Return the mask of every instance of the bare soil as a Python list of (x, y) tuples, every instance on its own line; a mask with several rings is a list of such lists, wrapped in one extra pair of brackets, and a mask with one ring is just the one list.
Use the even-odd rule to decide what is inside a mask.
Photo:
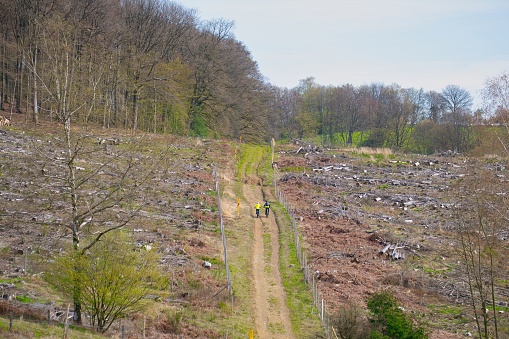
[[(268, 218), (265, 217), (263, 209), (260, 212), (260, 217), (256, 218), (253, 207), (249, 216), (252, 220), (254, 231), (252, 250), (253, 273), (253, 283), (255, 290), (253, 301), (253, 306), (255, 310), (256, 338), (272, 338), (277, 339), (290, 338), (294, 338), (291, 327), (290, 316), (285, 300), (285, 294), (281, 279), (279, 272), (279, 231), (274, 217), (270, 212)], [(263, 204), (261, 187), (252, 185), (244, 185), (243, 190), (244, 196), (248, 202), (254, 202), (253, 206), (257, 202)]]
[[(317, 147), (299, 144), (280, 148), (277, 159), (278, 186), (291, 205), (304, 239), (310, 266), (328, 310), (332, 314), (346, 305), (355, 304), (364, 307), (367, 299), (372, 293), (387, 290), (392, 291), (404, 309), (415, 319), (430, 325), (431, 333), (430, 338), (459, 338), (475, 332), (475, 325), (471, 314), (466, 283), (460, 273), (451, 268), (457, 266), (455, 225), (457, 221), (454, 207), (462, 202), (452, 194), (451, 186), (469, 174), (473, 160), (458, 154), (446, 154), (435, 156), (366, 154), (360, 155), (351, 150), (321, 149)], [(397, 245), (404, 258), (396, 260), (381, 252), (387, 244)], [(477, 165), (505, 172), (505, 166), (493, 159)], [(448, 306), (461, 309), (460, 313), (447, 313)], [(500, 317), (504, 323), (508, 321), (507, 313), (501, 312)]]
[[(450, 186), (468, 174), (469, 159), (460, 155), (446, 154), (431, 157), (398, 155), (361, 155), (348, 150), (327, 150), (300, 144), (278, 146), (276, 179), (278, 187), (290, 202), (304, 240), (305, 251), (329, 313), (334, 313), (345, 305), (354, 303), (364, 307), (368, 296), (379, 290), (393, 290), (402, 306), (413, 318), (431, 324), (433, 339), (458, 338), (475, 332), (472, 316), (468, 310), (468, 295), (464, 281), (452, 268), (457, 259), (454, 255), (454, 206), (459, 202), (451, 193)], [(139, 217), (143, 219), (143, 227), (131, 226), (140, 246), (157, 243), (163, 254), (163, 262), (172, 280), (171, 297), (164, 301), (166, 307), (177, 309), (182, 305), (193, 310), (221, 314), (216, 305), (228, 301), (223, 282), (214, 277), (215, 268), (208, 270), (202, 266), (203, 261), (220, 257), (222, 247), (217, 230), (217, 209), (213, 173), (214, 163), (218, 166), (221, 180), (230, 199), (222, 208), (230, 224), (237, 213), (232, 192), (235, 168), (228, 143), (219, 141), (129, 134), (124, 131), (99, 130), (87, 132), (102, 142), (104, 154), (97, 153), (87, 166), (126, 147), (133, 138), (147, 141), (138, 157), (148, 164), (151, 160), (147, 152), (157, 153), (151, 141), (169, 146), (167, 157), (153, 174), (146, 189), (151, 193)], [(64, 216), (66, 204), (35, 194), (42, 187), (41, 174), (51, 166), (43, 167), (41, 154), (59, 154), (55, 124), (44, 122), (35, 129), (16, 114), (12, 127), (0, 129), (0, 282), (0, 291), (3, 297), (0, 308), (4, 313), (13, 310), (45, 319), (45, 309), (62, 310), (63, 306), (39, 277), (43, 266), (35, 257), (51, 258), (70, 235), (52, 224)], [(279, 245), (277, 224), (272, 214), (267, 218), (255, 218), (253, 206), (257, 202), (262, 203), (262, 179), (255, 175), (243, 178), (242, 194), (244, 198), (241, 221), (252, 226), (253, 240), (251, 246), (254, 321), (256, 338), (294, 338), (279, 269)], [(145, 324), (147, 338), (179, 338), (180, 334), (194, 338), (221, 338), (221, 333), (183, 318), (177, 333), (169, 317), (157, 310), (145, 319), (139, 313), (123, 323), (131, 333), (140, 333), (141, 324)], [(22, 310), (27, 305), (13, 301), (13, 296), (26, 296), (36, 300), (46, 300), (39, 309)], [(398, 245), (405, 258), (395, 260), (380, 251), (388, 244)], [(483, 164), (505, 175), (507, 170), (498, 160)], [(119, 337), (119, 326), (111, 329), (110, 337)], [(460, 313), (444, 312), (451, 306), (461, 309)], [(499, 316), (508, 321), (506, 313)]]

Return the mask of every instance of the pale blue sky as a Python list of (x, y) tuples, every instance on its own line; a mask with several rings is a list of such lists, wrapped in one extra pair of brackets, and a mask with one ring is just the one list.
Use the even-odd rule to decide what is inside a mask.
[(313, 76), (319, 85), (341, 85), (349, 83), (357, 86), (378, 82), (388, 85), (395, 83), (405, 88), (420, 88), (439, 92), (448, 85), (457, 85), (469, 91), (475, 99), (475, 107), (479, 104), (478, 91), (483, 88), (485, 79), (509, 71), (509, 0), (503, 0), (179, 0), (184, 7), (197, 10), (197, 16), (204, 21), (221, 18), (235, 21), (234, 34), (237, 40), (242, 41), (258, 64), (260, 72), (274, 85), (291, 88), (297, 86), (300, 80)]

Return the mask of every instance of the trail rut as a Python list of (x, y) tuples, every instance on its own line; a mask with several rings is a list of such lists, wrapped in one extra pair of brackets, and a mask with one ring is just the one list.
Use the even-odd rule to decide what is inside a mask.
[(264, 215), (256, 218), (254, 206), (258, 202), (263, 205), (261, 187), (252, 185), (244, 185), (243, 190), (244, 196), (250, 208), (250, 212), (243, 215), (252, 219), (253, 231), (252, 258), (253, 268), (252, 272), (254, 288), (253, 305), (255, 313), (255, 323), (256, 327), (255, 338), (272, 338), (277, 339), (290, 338), (294, 338), (291, 327), (290, 313), (285, 301), (285, 292), (282, 283), (279, 270), (279, 233), (276, 221), (271, 212), (267, 219)]

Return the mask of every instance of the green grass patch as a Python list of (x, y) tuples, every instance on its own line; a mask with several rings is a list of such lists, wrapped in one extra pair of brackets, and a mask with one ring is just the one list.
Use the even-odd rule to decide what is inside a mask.
[(18, 295), (17, 297), (16, 295), (16, 300), (17, 300), (23, 303), (32, 303), (36, 300), (26, 295)]
[(283, 206), (278, 203), (273, 203), (272, 206), (280, 231), (280, 271), (285, 291), (287, 295), (287, 305), (290, 310), (292, 325), (292, 329), (296, 338), (303, 338), (320, 337), (324, 336), (322, 325), (313, 306), (313, 298), (312, 293), (305, 281), (298, 260), (291, 220)]
[(424, 272), (432, 276), (436, 276), (441, 275), (447, 272), (451, 272), (452, 270), (452, 269), (447, 267), (445, 268), (436, 268), (425, 266), (423, 268)]
[[(12, 328), (9, 333), (10, 321), (8, 318), (0, 318), (0, 337), (5, 338), (64, 338), (64, 327), (61, 325), (49, 325), (45, 323), (34, 323), (18, 319), (14, 319), (12, 323)], [(107, 337), (96, 333), (90, 330), (69, 326), (67, 338), (72, 339), (103, 339)]]
[(280, 172), (301, 173), (305, 172), (310, 170), (310, 168), (302, 166), (294, 166), (292, 167), (285, 167), (280, 169)]
[(11, 284), (16, 285), (22, 282), (23, 280), (21, 278), (17, 277), (18, 278), (1, 279), (0, 278), (0, 283), (7, 284)]
[(448, 305), (430, 305), (429, 308), (435, 312), (440, 314), (453, 316), (457, 316), (462, 314), (462, 307), (458, 306)]

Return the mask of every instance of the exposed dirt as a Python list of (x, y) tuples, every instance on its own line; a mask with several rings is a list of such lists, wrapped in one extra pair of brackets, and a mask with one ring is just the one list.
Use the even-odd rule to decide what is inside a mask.
[(251, 299), (251, 306), (254, 313), (254, 321), (255, 325), (254, 334), (255, 338), (279, 339), (294, 338), (292, 331), (289, 311), (285, 301), (285, 294), (279, 272), (279, 230), (272, 212), (267, 219), (261, 210), (260, 218), (256, 218), (254, 206), (258, 202), (263, 205), (262, 179), (252, 175), (243, 177), (241, 210), (239, 212), (232, 186), (235, 186), (234, 173), (230, 170), (234, 168), (234, 163), (224, 173), (221, 179), (225, 187), (221, 206), (225, 217), (238, 223), (245, 223), (252, 229), (251, 262), (251, 277), (253, 288), (253, 295)]
[[(468, 294), (464, 280), (450, 267), (455, 266), (454, 245), (456, 241), (453, 229), (455, 223), (453, 209), (460, 201), (451, 195), (450, 187), (457, 180), (468, 174), (468, 159), (459, 155), (447, 154), (433, 157), (372, 155), (362, 156), (351, 154), (351, 150), (322, 150), (318, 148), (296, 145), (279, 151), (277, 159), (278, 184), (291, 206), (303, 235), (311, 269), (330, 313), (347, 304), (365, 305), (367, 297), (374, 292), (388, 289), (394, 291), (399, 303), (416, 319), (433, 324), (431, 338), (458, 338), (475, 332), (475, 326), (469, 313)], [(381, 252), (389, 244), (397, 245), (402, 258), (396, 260)], [(460, 316), (439, 311), (449, 305), (463, 308)], [(495, 161), (481, 165), (506, 174), (505, 167)], [(507, 322), (507, 315), (501, 312), (501, 317)]]
[[(256, 314), (255, 318), (257, 338), (272, 338), (277, 339), (290, 338), (294, 338), (292, 332), (289, 311), (285, 302), (285, 294), (281, 279), (279, 272), (279, 253), (278, 228), (274, 216), (269, 213), (268, 219), (264, 215), (262, 210), (258, 219), (252, 207), (249, 217), (253, 219), (254, 235), (252, 250), (253, 273), (253, 284), (255, 288), (255, 294), (253, 300), (253, 305)], [(263, 204), (261, 186), (244, 185), (243, 189), (244, 197), (250, 202)]]
[[(230, 147), (225, 143), (216, 141), (134, 134), (120, 130), (75, 131), (76, 135), (85, 136), (83, 152), (91, 150), (91, 156), (85, 156), (76, 166), (79, 177), (100, 167), (94, 179), (95, 189), (83, 188), (82, 195), (101, 198), (101, 189), (116, 179), (130, 160), (134, 165), (130, 179), (143, 178), (136, 193), (122, 201), (108, 213), (94, 215), (93, 223), (120, 222), (128, 215), (133, 218), (129, 224), (139, 247), (156, 245), (162, 256), (162, 263), (171, 281), (171, 292), (161, 303), (161, 310), (155, 309), (146, 318), (138, 314), (122, 321), (126, 333), (135, 338), (144, 325), (146, 336), (152, 338), (177, 338), (181, 335), (197, 338), (217, 338), (221, 335), (213, 330), (200, 328), (184, 317), (178, 323), (172, 323), (172, 312), (178, 314), (181, 305), (206, 312), (212, 310), (228, 295), (224, 293), (224, 283), (213, 277), (214, 267), (210, 271), (202, 266), (204, 258), (215, 258), (221, 251), (221, 244), (216, 232), (217, 200), (214, 190), (213, 164), (217, 164), (220, 174)], [(14, 115), (13, 128), (0, 128), (0, 291), (0, 310), (4, 315), (12, 311), (25, 317), (45, 321), (49, 309), (53, 321), (61, 321), (65, 308), (41, 278), (44, 262), (69, 243), (71, 234), (64, 225), (69, 225), (69, 200), (65, 198), (65, 184), (54, 186), (48, 178), (58, 178), (62, 172), (62, 137), (57, 132), (61, 127), (55, 124), (42, 121), (36, 130), (30, 123), (26, 124), (22, 115)], [(107, 333), (113, 337), (121, 333), (120, 324), (115, 324)], [(38, 302), (32, 305), (19, 302), (19, 297)], [(133, 216), (130, 211), (131, 206), (141, 206)], [(94, 229), (83, 229), (84, 238)]]
[[(305, 241), (304, 245), (312, 271), (330, 314), (347, 304), (365, 305), (366, 298), (374, 292), (388, 289), (393, 290), (404, 309), (416, 318), (434, 325), (431, 339), (458, 338), (474, 331), (471, 314), (467, 313), (468, 294), (463, 280), (450, 267), (454, 259), (451, 249), (454, 244), (454, 206), (460, 202), (450, 194), (450, 185), (468, 174), (468, 158), (452, 154), (433, 157), (407, 156), (354, 155), (347, 150), (323, 150), (316, 147), (305, 147), (297, 152), (301, 145), (280, 146), (277, 158), (277, 185), (289, 201)], [(145, 135), (169, 146), (167, 156), (151, 175), (143, 200), (146, 205), (140, 212), (144, 227), (131, 226), (140, 246), (157, 243), (163, 254), (163, 262), (172, 278), (172, 295), (165, 302), (168, 306), (184, 304), (195, 309), (214, 312), (218, 300), (209, 297), (225, 288), (202, 265), (204, 258), (214, 258), (223, 250), (214, 223), (217, 217), (212, 164), (222, 164), (220, 177), (229, 196), (233, 199), (234, 167), (227, 155), (232, 152), (226, 142)], [(46, 187), (43, 178), (57, 169), (56, 165), (41, 160), (46, 153), (59, 158), (58, 137), (42, 137), (53, 133), (54, 125), (43, 123), (34, 134), (40, 133), (40, 138), (0, 128), (0, 277), (5, 281), (0, 287), (4, 299), (25, 295), (37, 299), (53, 299), (53, 295), (42, 295), (37, 273), (40, 264), (31, 258), (42, 255), (50, 259), (71, 236), (52, 224), (65, 221), (66, 203), (47, 195), (34, 195)], [(278, 267), (278, 230), (274, 217), (255, 219), (253, 206), (257, 201), (262, 203), (262, 180), (255, 175), (243, 178), (243, 195), (248, 206), (243, 206), (241, 219), (253, 227), (252, 255), (256, 338), (294, 338)], [(128, 330), (139, 331), (140, 323), (147, 323), (147, 338), (178, 338), (180, 333), (191, 338), (220, 338), (220, 333), (183, 321), (179, 334), (175, 334), (170, 321), (159, 313), (146, 320), (136, 315), (124, 323)], [(95, 131), (101, 151), (80, 165), (86, 169), (127, 147), (135, 136), (118, 131), (102, 135)], [(388, 244), (397, 245), (405, 258), (397, 260), (380, 251)], [(505, 165), (495, 160), (484, 164), (503, 175), (508, 175)], [(231, 219), (237, 214), (236, 205), (229, 203), (222, 206), (226, 216)], [(462, 313), (449, 314), (440, 311), (450, 305), (462, 307)], [(57, 311), (59, 304), (41, 305), (40, 316), (44, 319), (47, 306)], [(145, 163), (153, 161), (144, 150), (137, 156)], [(116, 215), (106, 215), (104, 220), (121, 218), (123, 211), (116, 210)], [(17, 127), (24, 124), (22, 116), (12, 121)], [(120, 327), (113, 327), (110, 336), (119, 335)], [(113, 176), (116, 169), (112, 169), (99, 180)], [(53, 186), (55, 197), (63, 192)], [(31, 281), (20, 288), (17, 281)], [(189, 289), (197, 280), (200, 288)], [(507, 313), (499, 315), (507, 322)], [(33, 276), (25, 280), (28, 270)], [(6, 300), (3, 305), (14, 305)]]

